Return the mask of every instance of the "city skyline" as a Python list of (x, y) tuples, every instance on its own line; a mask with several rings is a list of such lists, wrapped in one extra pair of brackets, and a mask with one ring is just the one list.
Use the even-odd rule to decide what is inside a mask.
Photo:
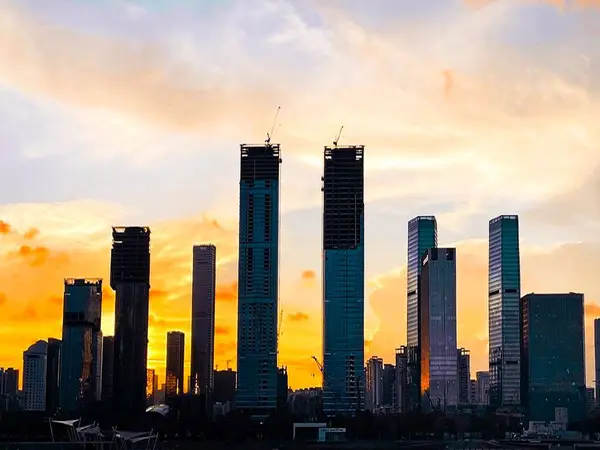
[[(340, 144), (365, 144), (365, 360), (375, 354), (392, 363), (395, 348), (406, 343), (406, 223), (417, 215), (436, 215), (440, 247), (457, 247), (458, 346), (471, 350), (471, 373), (487, 369), (487, 221), (501, 214), (519, 214), (521, 238), (521, 294), (577, 291), (586, 294), (586, 365), (588, 385), (594, 379), (592, 319), (600, 315), (600, 288), (594, 280), (600, 268), (600, 220), (598, 131), (592, 120), (598, 113), (597, 51), (586, 39), (594, 32), (586, 25), (596, 9), (561, 11), (548, 4), (524, 5), (515, 0), (473, 9), (458, 1), (424, 2), (417, 8), (383, 0), (377, 15), (355, 3), (345, 9), (294, 5), (290, 2), (232, 2), (230, 6), (188, 5), (133, 3), (124, 6), (75, 3), (63, 0), (55, 10), (25, 1), (2, 3), (0, 16), (8, 25), (0, 34), (17, 47), (37, 49), (14, 60), (10, 46), (0, 50), (0, 108), (7, 151), (0, 151), (0, 315), (10, 319), (0, 325), (0, 364), (22, 369), (22, 352), (39, 339), (61, 338), (62, 282), (65, 277), (103, 277), (102, 334), (114, 334), (114, 294), (109, 290), (110, 227), (121, 223), (147, 225), (152, 229), (149, 366), (163, 375), (167, 330), (183, 330), (190, 350), (192, 245), (211, 243), (217, 246), (215, 365), (223, 368), (236, 357), (238, 151), (240, 142), (262, 142), (270, 128), (277, 106), (282, 105), (273, 140), (282, 147), (280, 303), (284, 320), (279, 363), (288, 366), (292, 387), (318, 385), (318, 370), (310, 357), (321, 355), (321, 204), (322, 149), (344, 124)], [(50, 85), (65, 74), (52, 61), (73, 60), (71, 84)], [(88, 51), (98, 55), (98, 67), (70, 43), (86, 39)], [(411, 19), (411, 46), (396, 31)], [(550, 37), (539, 24), (541, 17), (557, 26)], [(435, 29), (452, 30), (451, 43), (437, 37)], [(538, 56), (537, 44), (548, 46), (551, 62)], [(263, 54), (259, 64), (237, 56)], [(54, 24), (71, 38), (61, 40), (59, 31), (39, 23)], [(207, 41), (223, 43), (222, 58)], [(243, 29), (248, 37), (242, 42), (234, 30)], [(254, 10), (252, 21), (237, 22)], [(99, 96), (111, 86), (116, 95)], [(276, 27), (257, 27), (264, 19)], [(149, 52), (134, 53), (138, 43)], [(186, 381), (190, 355), (186, 352)], [(558, 36), (565, 45), (553, 45)]]

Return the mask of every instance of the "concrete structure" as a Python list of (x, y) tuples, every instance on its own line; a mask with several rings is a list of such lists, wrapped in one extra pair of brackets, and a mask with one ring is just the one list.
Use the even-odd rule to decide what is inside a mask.
[(59, 409), (60, 389), (61, 359), (61, 350), (62, 344), (61, 340), (50, 338), (48, 340), (47, 361), (46, 384), (46, 411), (51, 414), (53, 414)]
[(113, 397), (114, 362), (114, 336), (103, 336), (102, 365), (102, 389), (101, 396), (102, 400), (107, 402), (112, 401)]
[(522, 361), (521, 397), (523, 405), (527, 407), (527, 418), (532, 421), (553, 421), (555, 408), (567, 408), (570, 421), (579, 421), (585, 418), (587, 405), (585, 379), (585, 343), (584, 298), (583, 294), (567, 293), (569, 294), (527, 294), (521, 300), (522, 345), (521, 350)]
[(146, 403), (146, 378), (148, 343), (148, 322), (150, 279), (150, 229), (146, 227), (114, 227), (113, 232), (113, 245), (111, 253), (111, 287), (116, 292), (115, 311), (115, 328), (113, 362), (113, 389), (116, 411), (124, 415), (144, 413)]
[(183, 394), (184, 390), (184, 370), (185, 348), (185, 336), (183, 332), (175, 331), (167, 332), (166, 366), (166, 374), (165, 378), (166, 382), (166, 387), (165, 396), (168, 398), (177, 395)]
[(477, 394), (477, 405), (490, 405), (489, 395), (489, 391), (490, 377), (489, 372), (485, 371), (476, 372)]
[(489, 392), (490, 402), (493, 406), (512, 405), (520, 405), (520, 376), (521, 372), (519, 307), (520, 295), (520, 269), (519, 226), (518, 215), (496, 217), (489, 222), (489, 272), (488, 295), (489, 323), (489, 362), (490, 384)]
[(594, 321), (594, 344), (595, 366), (595, 377), (594, 379), (596, 395), (595, 395), (597, 402), (600, 402), (600, 318), (596, 318)]
[(470, 354), (469, 350), (463, 348), (457, 350), (458, 391), (458, 400), (459, 404), (469, 404), (470, 388)]
[(475, 379), (471, 379), (469, 383), (469, 404), (473, 405), (477, 405), (478, 403), (477, 397), (478, 395), (478, 389), (477, 380)]
[(396, 373), (395, 384), (394, 407), (395, 412), (400, 413), (404, 413), (409, 410), (408, 395), (408, 350), (407, 346), (402, 346), (396, 350), (396, 354), (395, 369)]
[(238, 295), (238, 325), (237, 358), (238, 380), (235, 408), (243, 409), (258, 417), (266, 416), (276, 409), (277, 399), (277, 340), (279, 276), (279, 176), (281, 159), (279, 145), (267, 143), (266, 145), (242, 145), (241, 150), (239, 246)]
[(365, 376), (365, 409), (372, 411), (379, 409), (383, 404), (383, 372), (384, 368), (383, 359), (373, 355), (367, 362)]
[(46, 411), (46, 385), (47, 363), (47, 354), (48, 346), (47, 342), (40, 340), (28, 348), (23, 354), (23, 388), (25, 399), (25, 410), (30, 411)]
[(212, 391), (214, 382), (213, 378), (215, 331), (215, 304), (216, 282), (216, 246), (210, 245), (193, 246), (192, 281), (192, 314), (191, 337), (191, 363), (190, 392), (194, 394), (207, 394)]
[(85, 405), (101, 398), (97, 395), (102, 388), (98, 384), (101, 379), (101, 353), (101, 334), (102, 290), (102, 279), (64, 279), (64, 295), (63, 318), (60, 393), (60, 409), (65, 412), (74, 412), (80, 410)]
[(411, 219), (408, 223), (407, 278), (407, 359), (407, 389), (407, 408), (414, 409), (420, 407), (421, 402), (420, 387), (420, 373), (419, 328), (420, 319), (419, 304), (419, 277), (421, 273), (421, 258), (429, 249), (438, 247), (437, 222), (435, 216), (419, 216)]
[(228, 402), (232, 403), (235, 399), (235, 395), (237, 379), (237, 373), (230, 369), (219, 371), (214, 371), (214, 386), (213, 397), (214, 401), (224, 404)]
[(323, 221), (323, 364), (326, 380), (323, 385), (323, 405), (326, 414), (349, 413), (361, 408), (364, 397), (364, 211), (364, 146), (325, 147), (324, 153), (323, 198), (324, 202)]
[(422, 265), (420, 281), (420, 342), (421, 380), (421, 403), (424, 411), (433, 410), (446, 412), (457, 408), (458, 402), (457, 356), (456, 299), (456, 250), (452, 248), (432, 248), (422, 258)]

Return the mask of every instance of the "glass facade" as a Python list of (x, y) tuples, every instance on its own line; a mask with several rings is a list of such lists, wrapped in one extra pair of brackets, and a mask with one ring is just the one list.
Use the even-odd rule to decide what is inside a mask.
[(509, 405), (520, 405), (520, 313), (519, 309), (520, 295), (520, 261), (519, 238), (519, 224), (518, 215), (494, 217), (489, 223), (489, 267), (488, 298), (489, 320), (489, 369), (490, 379), (489, 394), (490, 404), (494, 406)]
[(555, 421), (555, 408), (567, 408), (569, 422), (585, 419), (586, 409), (585, 361), (584, 298), (583, 294), (567, 293), (569, 294), (527, 294), (521, 301), (522, 341), (522, 377), (521, 384), (523, 405), (527, 407), (528, 419), (534, 421)]
[(97, 395), (100, 391), (101, 369), (101, 343), (102, 337), (101, 332), (102, 280), (96, 279), (66, 279), (64, 285), (64, 298), (62, 344), (60, 363), (60, 407), (62, 411), (71, 412), (79, 410), (87, 404), (100, 399)]
[(326, 147), (324, 153), (324, 172), (322, 189), (324, 196), (323, 225), (323, 366), (324, 372), (323, 395), (324, 410), (326, 414), (349, 413), (361, 408), (364, 399), (364, 259), (364, 146), (349, 146), (332, 148)]
[(437, 233), (437, 223), (434, 216), (418, 216), (408, 221), (408, 244), (407, 267), (407, 379), (406, 406), (410, 409), (418, 408), (421, 404), (420, 381), (419, 320), (419, 278), (421, 271), (421, 257), (431, 248), (436, 248), (438, 244)]
[(456, 250), (452, 248), (434, 248), (428, 250), (422, 259), (422, 265), (420, 281), (420, 332), (421, 404), (424, 411), (446, 411), (456, 409), (458, 402), (458, 384), (456, 308)]
[(165, 397), (171, 397), (177, 395), (183, 394), (184, 380), (184, 369), (185, 347), (185, 336), (183, 332), (175, 331), (167, 333), (166, 369), (166, 376)]
[(276, 144), (253, 146), (241, 145), (241, 152), (238, 296), (238, 330), (237, 353), (238, 381), (235, 407), (249, 411), (256, 416), (265, 416), (277, 408), (277, 349), (279, 226), (279, 195), (280, 147)]

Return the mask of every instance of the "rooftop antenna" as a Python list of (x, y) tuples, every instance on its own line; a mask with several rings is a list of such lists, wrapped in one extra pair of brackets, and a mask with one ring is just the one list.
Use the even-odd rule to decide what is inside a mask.
[(338, 133), (333, 142), (334, 147), (336, 147), (337, 148), (340, 137), (343, 130), (344, 126), (342, 125)]
[(267, 133), (267, 138), (265, 141), (266, 144), (269, 145), (271, 141), (274, 130), (279, 113), (279, 112), (281, 108), (282, 107), (278, 106), (273, 122), (270, 132)]

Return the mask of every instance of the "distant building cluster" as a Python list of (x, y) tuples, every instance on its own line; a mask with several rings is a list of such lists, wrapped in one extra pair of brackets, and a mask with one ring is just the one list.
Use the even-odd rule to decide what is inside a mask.
[[(457, 249), (438, 246), (437, 220), (432, 216), (418, 216), (408, 222), (406, 345), (398, 347), (391, 365), (375, 355), (365, 362), (364, 348), (365, 230), (364, 189), (364, 146), (324, 147), (322, 248), (323, 268), (323, 355), (313, 358), (323, 377), (322, 388), (288, 392), (288, 370), (278, 366), (279, 326), (280, 166), (282, 162), (278, 143), (240, 146), (237, 370), (214, 370), (216, 269), (217, 248), (209, 243), (191, 248), (192, 296), (190, 379), (184, 380), (185, 336), (181, 331), (168, 331), (165, 383), (158, 387), (158, 374), (147, 365), (150, 276), (150, 229), (146, 227), (114, 227), (110, 266), (110, 286), (116, 294), (114, 336), (102, 336), (101, 325), (103, 279), (65, 279), (62, 338), (36, 342), (23, 353), (23, 391), (18, 391), (18, 370), (0, 369), (0, 408), (75, 413), (94, 401), (106, 401), (122, 414), (142, 413), (148, 404), (167, 401), (184, 393), (200, 395), (221, 406), (223, 411), (233, 407), (263, 418), (278, 408), (289, 407), (315, 419), (320, 409), (327, 414), (351, 414), (360, 408), (380, 413), (405, 413), (411, 411), (454, 413), (462, 408), (487, 407), (519, 411), (531, 421), (552, 421), (567, 414), (570, 421), (580, 420), (594, 407), (600, 391), (585, 386), (584, 295), (579, 293), (521, 294), (519, 219), (513, 215), (502, 215), (489, 221), (489, 268), (488, 291), (489, 331), (489, 368), (471, 377), (471, 354), (457, 344)], [(600, 319), (595, 320), (596, 379), (600, 379)]]

